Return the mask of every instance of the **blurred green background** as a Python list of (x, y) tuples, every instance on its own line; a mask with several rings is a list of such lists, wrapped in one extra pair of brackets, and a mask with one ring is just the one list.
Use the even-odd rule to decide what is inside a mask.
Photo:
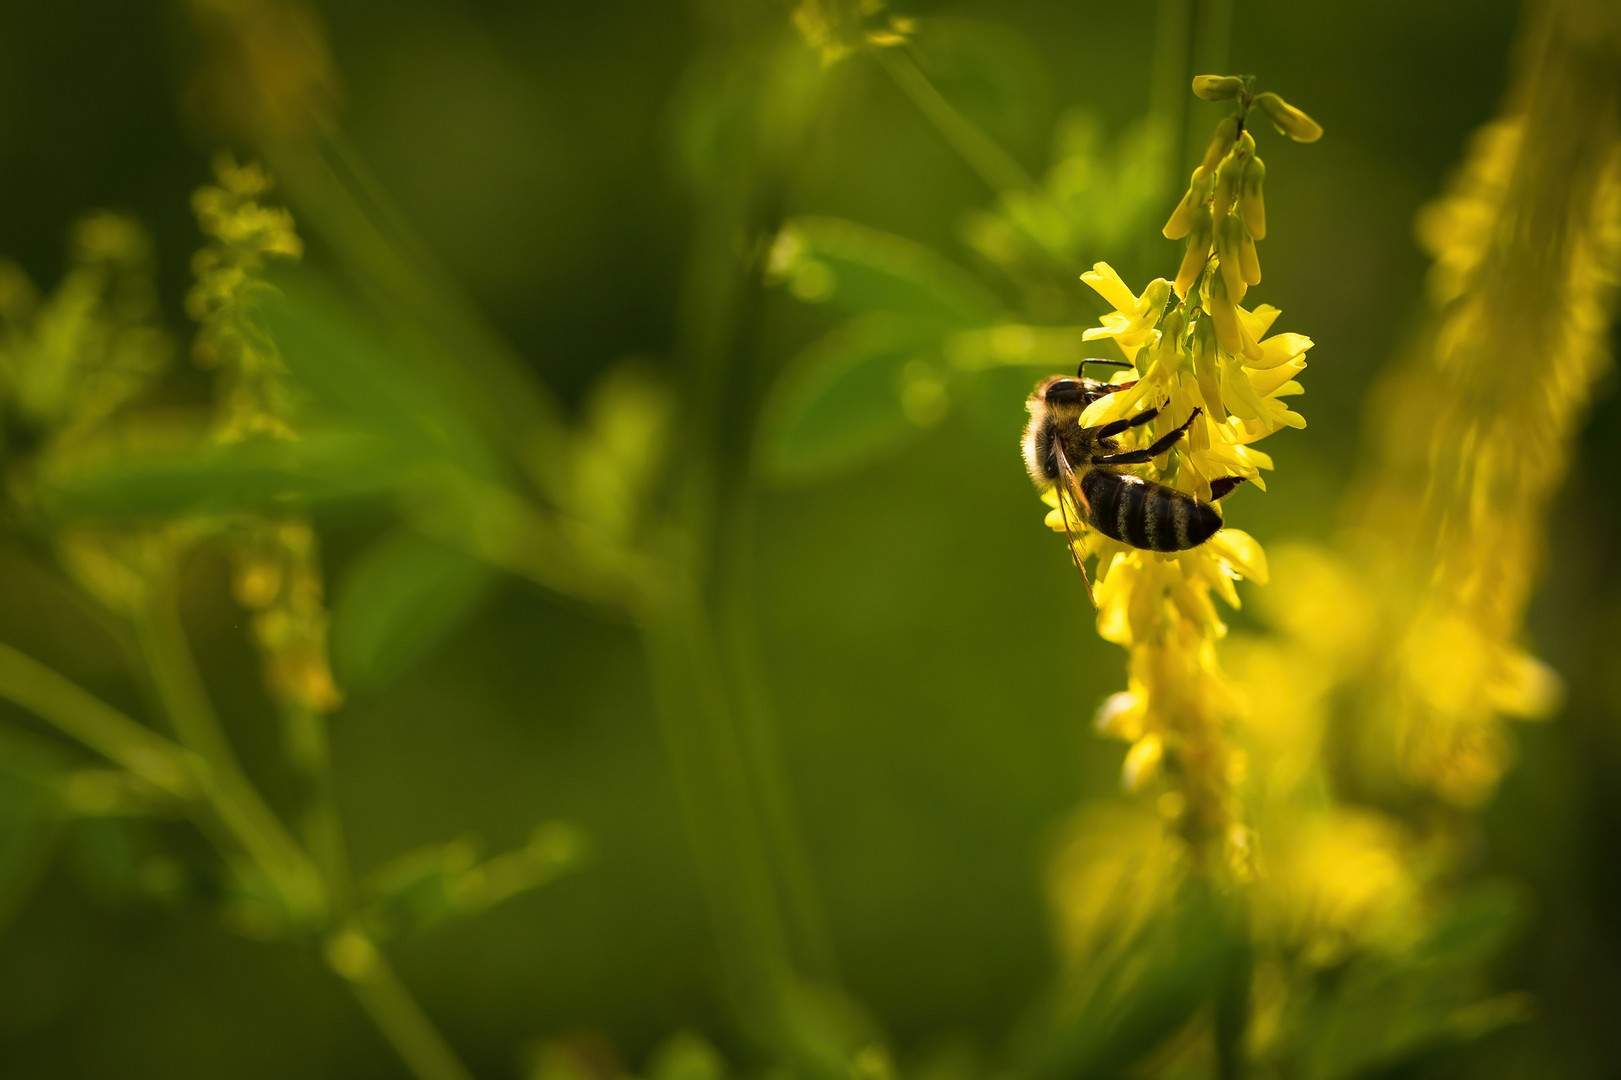
[[(1121, 748), (1091, 734), (1092, 707), (1123, 681), (1120, 652), (1097, 639), (1063, 547), (1045, 527), (1015, 449), (1024, 415), (1020, 372), (1005, 398), (970, 403), (892, 454), (749, 495), (747, 578), (768, 707), (844, 987), (885, 1029), (904, 1060), (965, 1051), (994, 1057), (1056, 971), (1042, 884), (1055, 829), (1076, 805), (1116, 787)], [(357, 868), (471, 832), (497, 852), (521, 843), (536, 820), (573, 821), (591, 840), (582, 870), (477, 917), (429, 928), (393, 949), (401, 973), (478, 1076), (519, 1076), (525, 1046), (570, 1032), (596, 1031), (633, 1065), (671, 1032), (690, 1027), (730, 1046), (714, 950), (637, 636), (627, 624), (497, 576), (431, 648), (378, 679), (344, 666), (344, 598), (359, 556), (390, 527), (387, 511), (363, 504), (318, 512), (345, 706), (332, 718), (339, 796)], [(674, 380), (683, 276), (700, 222), (681, 165), (679, 112), (715, 26), (697, 3), (350, 0), (320, 8), (344, 90), (342, 126), (407, 221), (525, 362), (574, 410), (599, 374), (627, 356)], [(1365, 391), (1416, 324), (1425, 268), (1411, 224), (1500, 101), (1519, 12), (1508, 0), (1299, 4), (1237, 0), (1198, 9), (1219, 28), (1195, 45), (1212, 69), (1253, 72), (1318, 118), (1329, 134), (1311, 148), (1266, 139), (1272, 223), (1261, 296), (1316, 340), (1303, 408), (1311, 426), (1268, 444), (1280, 465), (1268, 492), (1236, 495), (1228, 517), (1263, 541), (1326, 535), (1354, 470)], [(201, 847), (185, 823), (78, 821), (36, 839), (11, 836), (0, 899), (0, 1077), (393, 1077), (401, 1067), (315, 954), (247, 941), (218, 926), (203, 902), (157, 905), (129, 883), (146, 853)], [(1551, 529), (1550, 574), (1530, 621), (1534, 645), (1569, 681), (1569, 707), (1553, 724), (1517, 729), (1521, 761), (1485, 815), (1478, 865), (1523, 883), (1530, 915), (1493, 978), (1537, 996), (1537, 1018), (1424, 1075), (1606, 1077), (1621, 1074), (1620, 680), (1611, 653), (1621, 634), (1621, 403), (1601, 394)], [(188, 203), (217, 145), (180, 108), (192, 45), (182, 11), (158, 2), (61, 1), (0, 6), (0, 250), (47, 287), (61, 275), (68, 224), (90, 207), (128, 211), (154, 231), (162, 302), (177, 333), (198, 233)], [(1107, 144), (1146, 114), (1152, 93), (1156, 6), (1007, 1), (907, 5), (969, 56), (942, 91), (1033, 174), (1046, 172), (1060, 115), (1078, 106), (1096, 118)], [(911, 238), (972, 266), (962, 226), (992, 195), (877, 63), (858, 55), (840, 65), (786, 196), (789, 214), (832, 214)], [(218, 558), (192, 560), (185, 613), (206, 678), (250, 771), (276, 802), (290, 791), (253, 653)], [(138, 715), (142, 701), (114, 644), (58, 597), (18, 545), (0, 537), (0, 637)], [(774, 289), (763, 312), (763, 366), (777, 367), (837, 320)], [(1169, 196), (1124, 250), (1101, 252), (1137, 285), (1175, 265), (1177, 246), (1156, 236)], [(0, 705), (4, 724), (36, 729), (23, 712)], [(1196, 139), (1215, 117), (1193, 101)]]

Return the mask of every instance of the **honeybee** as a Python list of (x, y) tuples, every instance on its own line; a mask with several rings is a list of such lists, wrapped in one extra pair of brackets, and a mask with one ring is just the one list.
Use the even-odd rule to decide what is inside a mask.
[[(1073, 556), (1075, 539), (1072, 522), (1082, 522), (1109, 537), (1139, 549), (1164, 552), (1192, 549), (1207, 540), (1223, 525), (1217, 508), (1186, 493), (1127, 472), (1125, 466), (1147, 463), (1172, 448), (1202, 411), (1196, 407), (1180, 425), (1140, 450), (1120, 450), (1114, 437), (1156, 419), (1158, 407), (1096, 427), (1081, 427), (1080, 417), (1089, 405), (1103, 396), (1135, 386), (1135, 382), (1109, 384), (1084, 376), (1085, 364), (1120, 364), (1115, 361), (1086, 360), (1075, 377), (1055, 376), (1042, 380), (1026, 403), (1030, 416), (1023, 440), (1023, 456), (1032, 479), (1041, 490), (1055, 485)], [(1244, 478), (1228, 476), (1211, 481), (1213, 502), (1231, 492)]]

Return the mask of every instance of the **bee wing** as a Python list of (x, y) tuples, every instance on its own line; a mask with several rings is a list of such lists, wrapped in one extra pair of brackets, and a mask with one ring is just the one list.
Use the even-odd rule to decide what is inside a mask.
[(1071, 520), (1071, 507), (1073, 507), (1076, 522), (1084, 521), (1089, 504), (1064, 450), (1061, 440), (1054, 438), (1053, 443), (1059, 474), (1059, 481), (1056, 486), (1060, 511), (1064, 524), (1068, 546), (1074, 564), (1082, 579), (1089, 600), (1095, 609), (1097, 605), (1090, 582), (1077, 547), (1080, 542)]

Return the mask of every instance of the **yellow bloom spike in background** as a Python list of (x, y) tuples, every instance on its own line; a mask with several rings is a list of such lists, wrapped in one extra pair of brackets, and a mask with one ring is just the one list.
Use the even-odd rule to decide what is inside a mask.
[(1422, 352), (1392, 374), (1378, 400), (1374, 473), (1353, 516), (1360, 523), (1349, 548), (1387, 600), (1382, 638), (1389, 644), (1364, 686), (1363, 762), (1379, 784), (1419, 789), (1456, 806), (1476, 807), (1492, 793), (1511, 760), (1504, 718), (1545, 719), (1561, 704), (1560, 678), (1525, 650), (1522, 625), (1547, 542), (1553, 498), (1564, 478), (1592, 388), (1611, 363), (1604, 332), (1614, 317), (1621, 264), (1621, 136), (1615, 54), (1589, 33), (1582, 4), (1554, 6), (1534, 29), (1535, 56), (1504, 117), (1479, 132), (1452, 190), (1420, 217), (1419, 238), (1434, 257), (1429, 296), (1435, 316)]
[[(1219, 95), (1239, 98), (1240, 113), (1220, 121), (1204, 162), (1164, 232), (1189, 235), (1186, 255), (1174, 283), (1158, 278), (1137, 295), (1108, 264), (1099, 263), (1081, 279), (1115, 308), (1084, 339), (1113, 341), (1136, 370), (1118, 377), (1136, 384), (1093, 402), (1080, 421), (1091, 428), (1156, 407), (1160, 413), (1133, 445), (1147, 445), (1202, 409), (1178, 444), (1160, 461), (1144, 467), (1142, 475), (1209, 502), (1214, 479), (1238, 477), (1264, 489), (1260, 473), (1273, 464), (1254, 444), (1283, 427), (1304, 427), (1304, 419), (1283, 401), (1303, 390), (1296, 380), (1312, 340), (1299, 334), (1268, 334), (1280, 311), (1267, 305), (1240, 307), (1248, 285), (1260, 276), (1240, 199), (1259, 207), (1259, 179), (1246, 188), (1244, 178), (1257, 157), (1243, 118), (1253, 102), (1246, 91)], [(1181, 796), (1174, 804), (1182, 832), (1201, 861), (1213, 842), (1224, 842), (1236, 873), (1248, 874), (1249, 845), (1234, 793), (1246, 767), (1228, 735), (1237, 706), (1218, 659), (1217, 644), (1228, 631), (1211, 596), (1238, 607), (1235, 582), (1245, 577), (1264, 583), (1267, 572), (1265, 553), (1247, 533), (1227, 527), (1194, 549), (1167, 555), (1138, 549), (1084, 528), (1076, 541), (1077, 558), (1095, 558), (1099, 634), (1129, 650), (1129, 686), (1098, 714), (1099, 730), (1130, 743), (1122, 776), (1129, 791), (1164, 785)], [(1204, 96), (1227, 85), (1215, 77), (1200, 77), (1194, 91)], [(1064, 513), (1056, 508), (1047, 515), (1050, 527), (1065, 532)]]
[[(201, 227), (211, 240), (192, 260), (197, 280), (187, 297), (188, 312), (200, 323), (193, 350), (200, 366), (218, 369), (222, 385), (217, 438), (227, 444), (255, 437), (296, 440), (292, 383), (277, 347), (263, 326), (258, 304), (270, 286), (261, 276), (269, 260), (298, 260), (304, 248), (288, 211), (261, 201), (273, 186), (269, 176), (258, 164), (239, 165), (227, 155), (215, 161), (217, 184), (199, 189), (192, 202)], [(307, 521), (295, 515), (276, 520), (252, 515), (236, 528), (234, 591), (239, 602), (253, 613), (254, 635), (264, 659), (266, 683), (273, 697), (288, 710), (316, 714), (333, 711), (342, 699), (333, 679), (327, 653), (327, 621), (316, 539)]]

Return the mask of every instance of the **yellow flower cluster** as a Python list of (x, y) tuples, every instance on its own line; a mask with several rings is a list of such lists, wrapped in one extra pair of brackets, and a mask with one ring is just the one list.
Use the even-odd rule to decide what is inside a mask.
[[(1253, 240), (1265, 234), (1261, 164), (1242, 121), (1259, 101), (1245, 91), (1237, 114), (1222, 121), (1184, 199), (1165, 228), (1167, 236), (1188, 236), (1188, 250), (1175, 280), (1157, 279), (1136, 294), (1103, 262), (1082, 278), (1114, 308), (1084, 338), (1112, 340), (1133, 369), (1116, 378), (1126, 386), (1093, 402), (1079, 420), (1083, 427), (1099, 426), (1156, 407), (1159, 418), (1139, 429), (1143, 446), (1192, 418), (1184, 436), (1159, 464), (1144, 466), (1141, 475), (1209, 503), (1212, 481), (1238, 477), (1265, 489), (1261, 474), (1273, 461), (1254, 444), (1283, 427), (1305, 426), (1285, 400), (1303, 391), (1297, 379), (1312, 340), (1295, 333), (1269, 333), (1280, 312), (1270, 305), (1240, 306), (1249, 285), (1260, 279)], [(1099, 633), (1129, 650), (1128, 689), (1110, 698), (1097, 715), (1100, 731), (1131, 743), (1123, 771), (1127, 788), (1142, 789), (1164, 771), (1170, 779), (1161, 807), (1174, 816), (1200, 859), (1211, 840), (1224, 841), (1237, 872), (1246, 872), (1249, 845), (1231, 794), (1245, 767), (1227, 735), (1238, 705), (1217, 658), (1217, 642), (1227, 633), (1211, 593), (1237, 608), (1236, 580), (1266, 580), (1266, 556), (1247, 533), (1227, 528), (1194, 549), (1167, 554), (1143, 550), (1083, 528), (1076, 537), (1077, 558), (1095, 558)], [(1061, 532), (1066, 526), (1056, 490), (1047, 491), (1048, 525)]]
[(106, 420), (137, 397), (168, 368), (173, 344), (160, 325), (152, 245), (142, 226), (124, 215), (96, 211), (77, 222), (73, 231), (67, 272), (51, 294), (43, 295), (18, 265), (0, 260), (0, 396), (17, 422), (29, 430), (7, 432), (14, 451), (24, 441), (58, 459), (98, 432)]
[(252, 520), (236, 547), (233, 570), (233, 591), (238, 602), (252, 613), (254, 636), (264, 656), (265, 678), (272, 697), (285, 705), (320, 713), (332, 712), (343, 700), (331, 673), (327, 648), (327, 615), (324, 605), (317, 539), (307, 520), (296, 518)]
[(297, 260), (302, 254), (302, 244), (287, 210), (263, 205), (259, 200), (272, 186), (267, 172), (253, 164), (239, 166), (226, 155), (215, 161), (217, 185), (203, 187), (193, 197), (193, 209), (209, 242), (193, 258), (192, 267), (196, 280), (186, 299), (187, 313), (201, 325), (193, 346), (198, 366), (219, 369), (224, 383), (219, 438), (230, 443), (256, 434), (288, 439), (296, 437), (289, 421), (292, 409), (291, 392), (282, 358), (257, 318), (256, 300), (268, 287), (261, 275), (268, 259)]
[(904, 43), (915, 28), (915, 20), (886, 12), (884, 0), (800, 0), (792, 14), (793, 24), (807, 43), (819, 52), (823, 64), (830, 64), (863, 47), (891, 47)]
[[(200, 189), (192, 201), (202, 229), (212, 239), (192, 260), (197, 281), (187, 297), (188, 311), (200, 324), (193, 351), (200, 365), (220, 369), (223, 382), (217, 438), (226, 443), (250, 438), (295, 439), (292, 390), (280, 352), (259, 321), (257, 299), (270, 287), (261, 276), (268, 259), (299, 259), (303, 248), (288, 210), (261, 203), (272, 182), (263, 169), (222, 158), (216, 162), (217, 185)], [(276, 519), (255, 517), (237, 523), (233, 588), (239, 602), (252, 613), (253, 633), (263, 656), (266, 682), (273, 697), (285, 707), (324, 714), (342, 703), (328, 661), (327, 624), (317, 539), (307, 521), (295, 515)]]
[(1379, 469), (1359, 520), (1384, 523), (1357, 536), (1358, 554), (1382, 580), (1391, 649), (1378, 674), (1368, 733), (1393, 748), (1397, 782), (1425, 789), (1458, 806), (1477, 805), (1493, 791), (1508, 763), (1509, 745), (1502, 717), (1539, 718), (1552, 714), (1562, 695), (1558, 677), (1520, 645), (1522, 618), (1542, 562), (1550, 501), (1567, 472), (1569, 448), (1593, 385), (1610, 360), (1604, 334), (1614, 310), (1621, 263), (1621, 173), (1613, 133), (1607, 141), (1571, 111), (1555, 110), (1542, 95), (1531, 98), (1548, 110), (1538, 123), (1520, 115), (1484, 128), (1452, 193), (1421, 216), (1420, 238), (1436, 259), (1429, 284), (1437, 319), (1424, 352), (1387, 389), (1388, 408), (1379, 412)]

